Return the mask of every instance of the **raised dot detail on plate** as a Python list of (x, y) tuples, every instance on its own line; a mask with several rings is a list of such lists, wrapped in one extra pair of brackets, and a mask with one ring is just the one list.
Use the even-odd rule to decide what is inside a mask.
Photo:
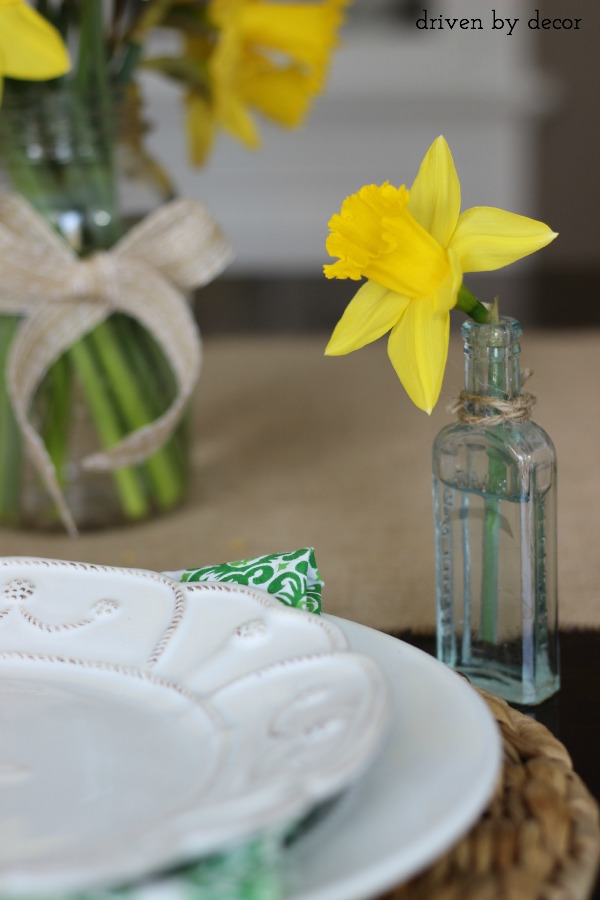
[(97, 601), (92, 608), (94, 613), (98, 617), (112, 615), (119, 607), (118, 602), (112, 599), (104, 598)]
[(234, 632), (234, 636), (243, 640), (252, 640), (264, 637), (267, 631), (266, 624), (264, 620), (260, 618), (256, 618), (247, 621), (237, 626)]
[(5, 585), (2, 596), (7, 600), (15, 602), (22, 602), (27, 600), (34, 594), (36, 587), (34, 583), (24, 578), (19, 578), (10, 581)]

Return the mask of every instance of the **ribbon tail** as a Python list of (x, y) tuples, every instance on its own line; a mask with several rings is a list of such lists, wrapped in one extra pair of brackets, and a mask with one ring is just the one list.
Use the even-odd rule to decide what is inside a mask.
[(199, 331), (185, 298), (177, 289), (158, 274), (129, 260), (127, 266), (123, 271), (118, 302), (119, 311), (139, 321), (158, 343), (174, 373), (177, 385), (177, 395), (168, 409), (153, 421), (135, 430), (112, 447), (84, 458), (80, 464), (86, 470), (105, 471), (141, 463), (158, 450), (168, 440), (182, 417), (200, 374), (202, 355)]
[(36, 390), (49, 367), (64, 351), (106, 317), (106, 310), (99, 303), (81, 303), (74, 317), (72, 304), (56, 302), (38, 310), (21, 324), (12, 343), (7, 363), (7, 387), (17, 423), (22, 435), (27, 455), (55, 504), (61, 520), (70, 536), (77, 536), (77, 527), (60, 488), (57, 473), (43, 441), (27, 417)]

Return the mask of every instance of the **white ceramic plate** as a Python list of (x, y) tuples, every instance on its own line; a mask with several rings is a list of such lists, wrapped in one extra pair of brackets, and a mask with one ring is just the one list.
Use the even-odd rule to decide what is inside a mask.
[(0, 894), (16, 895), (80, 890), (127, 880), (222, 847), (260, 829), (292, 820), (358, 778), (381, 743), (389, 713), (388, 692), (378, 667), (367, 657), (351, 652), (338, 625), (312, 614), (289, 609), (259, 590), (230, 585), (182, 585), (155, 573), (18, 557), (0, 562)]
[(333, 617), (325, 617), (342, 628), (353, 649), (376, 658), (392, 686), (392, 725), (379, 755), (360, 781), (341, 797), (329, 811), (286, 851), (286, 869), (295, 881), (289, 900), (367, 900), (416, 874), (453, 845), (471, 827), (488, 803), (500, 772), (501, 744), (495, 721), (481, 698), (464, 680), (430, 656), (405, 643), (358, 624)]

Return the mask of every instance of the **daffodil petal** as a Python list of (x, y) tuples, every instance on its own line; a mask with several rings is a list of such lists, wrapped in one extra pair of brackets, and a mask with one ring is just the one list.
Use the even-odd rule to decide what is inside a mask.
[(426, 154), (411, 188), (408, 209), (420, 225), (434, 237), (443, 248), (447, 247), (454, 232), (460, 212), (461, 195), (460, 184), (449, 146), (443, 136), (439, 136), (433, 143)]
[(445, 279), (440, 283), (432, 294), (433, 308), (437, 313), (442, 314), (448, 312), (456, 306), (458, 295), (463, 279), (463, 274), (457, 254), (450, 248), (447, 252), (449, 266), (449, 270)]
[(246, 64), (246, 73), (240, 88), (240, 94), (247, 105), (255, 109), (272, 121), (290, 128), (300, 125), (307, 114), (310, 103), (315, 93), (316, 86), (313, 78), (308, 76), (297, 66), (274, 66), (269, 60), (256, 58), (257, 65), (253, 66)]
[(211, 102), (215, 110), (215, 120), (232, 136), (252, 148), (260, 145), (260, 135), (249, 110), (256, 111), (278, 124), (290, 128), (300, 125), (307, 114), (314, 97), (322, 90), (332, 51), (337, 43), (337, 31), (342, 23), (344, 11), (350, 0), (321, 0), (317, 3), (295, 2), (276, 3), (263, 0), (208, 0), (207, 17), (216, 27), (219, 35), (209, 61)]
[(396, 324), (409, 304), (411, 300), (368, 280), (357, 292), (346, 308), (334, 331), (325, 351), (326, 355), (334, 356), (346, 354), (360, 348), (382, 336)]
[(441, 388), (448, 350), (449, 311), (455, 306), (462, 281), (462, 274), (457, 256), (450, 248), (448, 254), (450, 269), (447, 276), (430, 297), (412, 300), (409, 307), (391, 333), (388, 345), (388, 352), (398, 376), (414, 403), (420, 408), (430, 413), (438, 399)]
[(260, 134), (252, 117), (239, 97), (233, 95), (229, 96), (224, 95), (219, 97), (216, 107), (215, 116), (225, 132), (249, 148), (254, 149), (258, 148), (261, 143)]
[(41, 80), (57, 77), (68, 71), (70, 65), (67, 50), (59, 34), (51, 24), (22, 0), (1, 0), (0, 5), (0, 55), (1, 67), (0, 74), (18, 79)]
[(273, 49), (295, 61), (313, 67), (323, 68), (328, 62), (332, 48), (337, 44), (337, 30), (341, 23), (343, 8), (348, 3), (338, 0), (326, 0), (320, 3), (288, 3), (276, 5), (271, 2), (257, 1), (241, 6), (239, 15), (241, 32), (245, 41), (254, 45)]
[(461, 213), (450, 245), (458, 256), (463, 272), (492, 271), (510, 264), (544, 247), (556, 238), (557, 234), (542, 222), (503, 210), (489, 207), (475, 207)]
[(450, 318), (449, 312), (440, 313), (433, 298), (422, 298), (410, 302), (401, 318), (392, 330), (388, 343), (388, 353), (395, 370), (409, 396), (416, 406), (429, 414), (437, 402), (441, 389), (448, 351)]
[(203, 165), (210, 153), (214, 139), (214, 117), (209, 104), (204, 95), (194, 91), (189, 91), (185, 98), (186, 115), (185, 120), (190, 158), (193, 165)]

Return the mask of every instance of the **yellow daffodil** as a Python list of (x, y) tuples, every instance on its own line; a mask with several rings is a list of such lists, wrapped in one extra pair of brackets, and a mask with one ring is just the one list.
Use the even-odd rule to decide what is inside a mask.
[(57, 77), (65, 73), (69, 68), (69, 61), (66, 48), (58, 32), (40, 15), (23, 0), (0, 0), (0, 91), (3, 76), (27, 80), (43, 80)]
[(208, 89), (192, 85), (187, 95), (187, 124), (193, 160), (198, 164), (204, 161), (212, 144), (215, 128), (222, 128), (231, 136), (252, 148), (259, 146), (260, 136), (252, 113), (257, 112), (278, 124), (291, 128), (301, 124), (314, 97), (322, 90), (332, 50), (337, 45), (337, 34), (348, 0), (321, 0), (307, 3), (267, 2), (263, 0), (210, 0), (207, 12), (217, 31), (214, 49), (205, 64), (206, 43), (191, 36), (186, 42), (185, 52), (188, 58), (208, 70)]
[(409, 396), (418, 407), (430, 413), (439, 397), (448, 350), (450, 312), (462, 295), (470, 296), (462, 286), (462, 273), (497, 270), (549, 244), (557, 235), (539, 221), (491, 207), (475, 207), (460, 213), (460, 184), (449, 147), (440, 135), (429, 148), (410, 191), (405, 186), (369, 185), (345, 200), (339, 214), (332, 216), (326, 251), (338, 261), (323, 268), (328, 278), (368, 279), (352, 299), (334, 331), (325, 352), (329, 355), (342, 355), (355, 350), (389, 332), (388, 353), (396, 371)]

